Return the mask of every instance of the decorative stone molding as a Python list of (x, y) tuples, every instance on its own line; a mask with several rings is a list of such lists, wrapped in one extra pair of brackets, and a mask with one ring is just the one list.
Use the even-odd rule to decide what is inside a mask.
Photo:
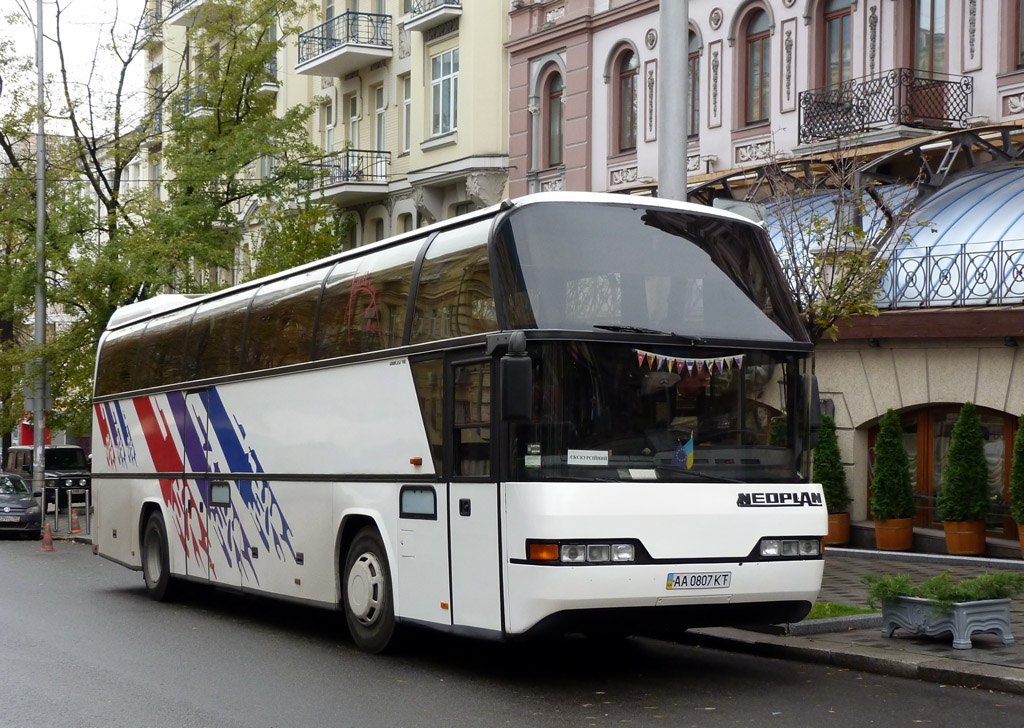
[(467, 195), (477, 206), (482, 208), (494, 205), (501, 201), (504, 195), (505, 186), (507, 179), (507, 174), (503, 172), (479, 172), (469, 174), (466, 179), (465, 186)]
[(565, 15), (566, 9), (564, 5), (563, 5), (548, 11), (545, 15), (545, 23), (553, 23), (558, 20), (562, 19)]
[(1024, 93), (1005, 97), (1007, 112), (1013, 114), (1021, 113), (1024, 112)]
[(723, 20), (723, 11), (719, 8), (714, 8), (709, 15), (709, 24), (713, 30), (717, 30), (721, 27)]
[(413, 187), (412, 196), (419, 218), (430, 223), (436, 222), (442, 218), (442, 210), (443, 196), (441, 191), (434, 188), (423, 186)]
[(545, 180), (541, 182), (540, 186), (541, 192), (562, 191), (564, 188), (564, 175), (560, 175), (554, 178)]
[(403, 25), (398, 30), (398, 55), (399, 59), (403, 59), (409, 57), (411, 52), (410, 35)]
[(614, 169), (610, 171), (610, 186), (614, 187), (634, 183), (638, 180), (638, 168), (635, 166), (618, 169)]
[(795, 87), (796, 66), (799, 62), (797, 45), (799, 36), (797, 29), (798, 22), (797, 18), (787, 18), (781, 25), (783, 39), (782, 44), (782, 62), (783, 70), (780, 88), (780, 111), (785, 112), (791, 112), (796, 110), (797, 100), (797, 95)]
[(653, 29), (649, 29), (645, 35), (645, 45), (649, 50), (653, 50), (657, 44), (658, 38), (658, 34), (656, 30), (652, 28)]
[(716, 128), (722, 125), (720, 98), (720, 75), (722, 64), (722, 40), (717, 40), (709, 43), (710, 71), (708, 81), (710, 102), (708, 124), (709, 128)]
[(699, 171), (700, 161), (700, 154), (696, 155), (692, 155), (687, 157), (687, 172), (694, 172)]
[(796, 0), (783, 0), (783, 4), (786, 8), (790, 8), (794, 5)]
[(969, 0), (968, 7), (968, 28), (969, 56), (972, 61), (975, 57), (975, 52), (977, 25), (977, 0)]
[(645, 86), (646, 108), (645, 141), (651, 142), (656, 140), (657, 136), (657, 61), (653, 59), (645, 62)]
[(771, 155), (771, 141), (762, 141), (740, 146), (736, 148), (736, 161), (740, 163), (767, 160)]
[(448, 35), (459, 32), (459, 17), (455, 17), (429, 30), (424, 33), (424, 41), (428, 44), (436, 41)]
[(984, 34), (982, 34), (984, 5), (976, 0), (971, 0), (963, 5), (962, 23), (964, 31), (964, 39), (961, 43), (962, 67), (963, 73), (981, 70), (983, 62), (983, 54)]
[(869, 38), (868, 58), (869, 70), (869, 75), (874, 75), (876, 63), (876, 54), (878, 27), (879, 19), (877, 5), (873, 5), (869, 8), (868, 21), (869, 30), (868, 34)]
[(539, 104), (535, 103), (531, 103), (527, 105), (527, 110), (532, 116), (536, 116), (540, 112), (540, 108)]
[(335, 81), (334, 77), (321, 76), (321, 89), (326, 89), (331, 88), (335, 85)]

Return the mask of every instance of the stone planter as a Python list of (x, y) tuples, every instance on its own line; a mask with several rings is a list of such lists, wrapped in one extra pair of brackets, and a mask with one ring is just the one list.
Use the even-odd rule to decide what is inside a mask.
[(968, 649), (972, 648), (971, 635), (981, 633), (990, 633), (1000, 636), (1004, 645), (1013, 644), (1014, 639), (1010, 629), (1010, 599), (997, 599), (955, 603), (946, 612), (937, 612), (933, 600), (913, 597), (899, 597), (896, 602), (885, 602), (882, 606), (882, 637), (891, 637), (897, 628), (902, 628), (915, 635), (936, 636), (951, 633), (953, 637), (952, 646), (956, 649)]

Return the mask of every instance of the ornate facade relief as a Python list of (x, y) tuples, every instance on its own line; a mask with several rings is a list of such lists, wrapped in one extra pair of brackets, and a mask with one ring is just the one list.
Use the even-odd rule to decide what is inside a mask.
[(420, 220), (425, 220), (429, 225), (443, 218), (443, 193), (440, 189), (424, 186), (413, 187), (412, 196)]
[(501, 201), (504, 197), (507, 178), (507, 172), (479, 172), (469, 174), (465, 183), (466, 195), (479, 207), (489, 207)]

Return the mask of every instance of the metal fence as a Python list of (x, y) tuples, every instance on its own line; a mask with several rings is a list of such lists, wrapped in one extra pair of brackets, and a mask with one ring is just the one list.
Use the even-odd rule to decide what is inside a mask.
[(318, 26), (300, 34), (298, 42), (299, 64), (306, 62), (343, 45), (352, 44), (391, 48), (391, 15), (347, 11)]
[(917, 250), (904, 248), (891, 256), (882, 285), (876, 295), (878, 306), (885, 308), (985, 305), (1024, 302), (1024, 241), (995, 241), (988, 250), (980, 250), (978, 243), (954, 245), (938, 245)]
[(422, 14), (439, 7), (446, 7), (461, 8), (461, 0), (412, 0), (410, 10), (413, 15), (417, 15)]
[(804, 143), (834, 139), (890, 125), (920, 126), (930, 128), (964, 128), (973, 114), (973, 81), (971, 77), (940, 74), (907, 68), (898, 68), (884, 73), (855, 79), (835, 85), (801, 92), (799, 98), (799, 142)]

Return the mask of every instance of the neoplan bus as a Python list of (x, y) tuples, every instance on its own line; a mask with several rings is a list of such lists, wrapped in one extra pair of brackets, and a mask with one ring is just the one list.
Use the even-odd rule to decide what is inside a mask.
[(93, 463), (97, 553), (141, 573), (151, 597), (165, 600), (186, 580), (342, 610), (360, 649), (384, 650), (400, 625), (413, 624), (482, 637), (504, 638), (542, 630), (634, 632), (656, 626), (681, 631), (690, 626), (795, 621), (806, 615), (820, 588), (827, 518), (821, 491), (801, 470), (812, 433), (814, 388), (801, 370), (811, 350), (763, 229), (737, 216), (707, 207), (619, 195), (555, 193), (529, 196), (202, 297), (162, 296), (117, 310), (101, 340), (95, 378)]

